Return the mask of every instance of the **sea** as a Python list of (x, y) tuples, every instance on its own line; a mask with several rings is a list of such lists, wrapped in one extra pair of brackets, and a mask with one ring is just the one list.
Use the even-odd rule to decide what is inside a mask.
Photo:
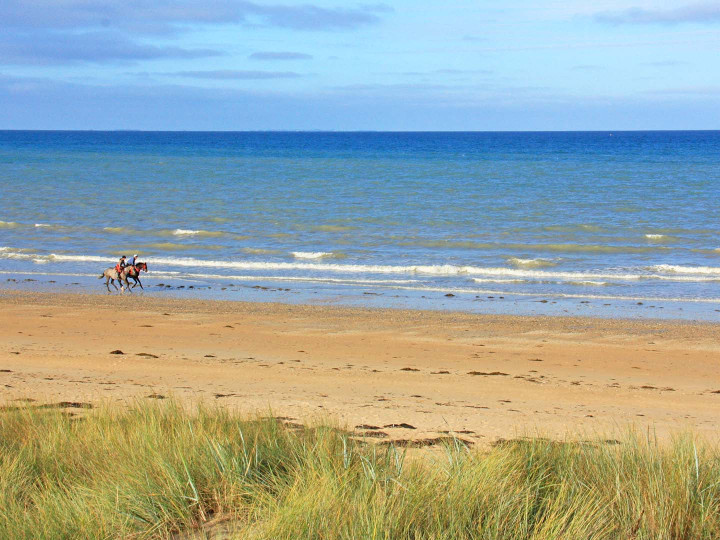
[(0, 288), (110, 294), (98, 276), (122, 255), (138, 254), (149, 266), (132, 295), (459, 311), (491, 314), (552, 315), (720, 321), (720, 131), (586, 132), (246, 132), (0, 131)]

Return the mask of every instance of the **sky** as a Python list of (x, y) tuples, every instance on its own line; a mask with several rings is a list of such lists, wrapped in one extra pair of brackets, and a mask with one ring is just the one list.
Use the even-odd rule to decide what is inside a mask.
[(720, 1), (654, 0), (533, 1), (529, 0), (403, 0), (344, 2), (337, 0), (0, 0), (0, 129), (277, 130), (378, 130), (411, 131), (720, 129)]

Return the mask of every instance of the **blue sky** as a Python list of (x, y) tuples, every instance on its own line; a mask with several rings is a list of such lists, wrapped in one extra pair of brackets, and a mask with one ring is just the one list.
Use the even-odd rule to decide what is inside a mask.
[(3, 0), (0, 4), (0, 129), (86, 129), (231, 130), (298, 129), (355, 130), (465, 130), (720, 129), (720, 1), (646, 0), (544, 1), (508, 0), (504, 2), (404, 0), (362, 3), (321, 0), (294, 1), (178, 0)]

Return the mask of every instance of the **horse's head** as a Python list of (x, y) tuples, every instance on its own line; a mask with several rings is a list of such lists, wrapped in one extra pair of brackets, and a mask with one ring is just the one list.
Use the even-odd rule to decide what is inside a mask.
[(143, 271), (147, 272), (147, 264), (144, 262), (138, 262), (136, 265), (138, 271)]

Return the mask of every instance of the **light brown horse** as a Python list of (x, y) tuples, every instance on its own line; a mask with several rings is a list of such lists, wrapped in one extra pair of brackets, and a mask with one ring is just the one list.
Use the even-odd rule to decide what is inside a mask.
[[(109, 284), (112, 284), (115, 289), (118, 290), (115, 281), (117, 280), (121, 286), (120, 290), (124, 292), (126, 288), (130, 290), (139, 284), (144, 291), (144, 288), (139, 278), (140, 272), (143, 271), (147, 272), (147, 264), (143, 262), (139, 262), (134, 265), (125, 267), (119, 274), (115, 267), (108, 268), (100, 275), (98, 279), (106, 279), (105, 283), (108, 291), (110, 293)], [(133, 279), (134, 283), (131, 288), (127, 278)]]

